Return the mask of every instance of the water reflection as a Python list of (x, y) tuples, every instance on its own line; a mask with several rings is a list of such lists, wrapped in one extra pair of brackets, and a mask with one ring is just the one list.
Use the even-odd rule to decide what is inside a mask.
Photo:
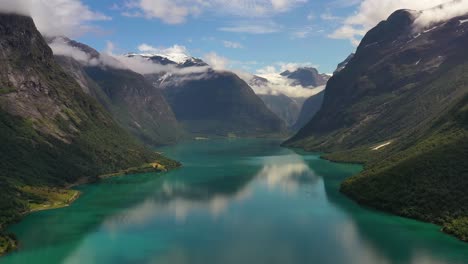
[[(174, 146), (178, 157), (186, 166), (159, 178), (148, 176), (116, 178), (100, 186), (92, 186), (75, 206), (66, 209), (80, 217), (79, 221), (58, 210), (53, 221), (49, 220), (52, 227), (35, 231), (36, 246), (42, 240), (38, 237), (54, 237), (55, 242), (61, 240), (76, 224), (78, 238), (71, 236), (74, 240), (61, 254), (60, 261), (52, 261), (46, 249), (40, 249), (43, 263), (148, 263), (192, 264), (219, 263), (227, 264), (250, 263), (357, 263), (361, 264), (388, 263), (464, 263), (463, 251), (456, 242), (435, 232), (431, 226), (366, 210), (354, 204), (339, 193), (338, 188), (340, 181), (358, 170), (356, 166), (332, 163), (318, 159), (316, 155), (297, 153), (278, 147), (267, 141), (237, 141)], [(56, 228), (60, 221), (64, 223), (64, 230)], [(53, 243), (48, 249), (60, 247), (59, 243)]]
[(259, 158), (258, 158), (262, 164), (262, 168), (256, 177), (264, 181), (271, 191), (276, 188), (289, 193), (295, 193), (298, 189), (300, 185), (307, 184), (311, 185), (316, 184), (319, 178), (318, 177), (301, 156), (295, 154), (291, 155), (287, 155)]

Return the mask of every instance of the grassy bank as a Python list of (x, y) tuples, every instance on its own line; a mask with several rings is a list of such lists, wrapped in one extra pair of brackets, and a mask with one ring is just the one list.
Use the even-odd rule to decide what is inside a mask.
[(31, 186), (27, 186), (16, 187), (22, 196), (21, 205), (22, 210), (18, 213), (14, 212), (13, 216), (0, 222), (0, 256), (8, 253), (18, 248), (18, 242), (15, 235), (4, 231), (7, 225), (18, 221), (27, 214), (39, 211), (56, 209), (66, 207), (70, 205), (79, 198), (80, 192), (71, 188), (79, 185), (92, 183), (107, 178), (125, 175), (147, 173), (155, 173), (166, 172), (181, 166), (178, 162), (168, 159), (165, 159), (145, 164), (137, 167), (133, 167), (113, 173), (102, 175), (97, 177), (87, 177), (79, 179), (78, 181), (65, 187)]

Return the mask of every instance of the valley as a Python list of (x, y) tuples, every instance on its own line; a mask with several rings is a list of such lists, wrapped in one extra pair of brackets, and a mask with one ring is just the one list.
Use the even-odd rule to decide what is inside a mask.
[[(425, 2), (361, 0), (350, 4), (303, 1), (234, 1), (227, 8), (218, 1), (131, 1), (109, 5), (85, 0), (18, 1), (0, 0), (0, 263), (311, 263), (467, 263), (468, 221), (468, 58), (468, 0), (429, 0)], [(319, 15), (296, 8), (302, 5), (325, 12)], [(308, 26), (293, 27), (302, 18)], [(161, 46), (147, 44), (156, 39)], [(285, 15), (296, 11), (297, 18)], [(213, 21), (228, 23), (219, 27)]]

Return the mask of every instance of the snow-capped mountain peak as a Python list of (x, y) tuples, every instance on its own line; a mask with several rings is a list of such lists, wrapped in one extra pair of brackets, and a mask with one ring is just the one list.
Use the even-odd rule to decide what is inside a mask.
[(182, 67), (199, 66), (207, 66), (207, 64), (202, 60), (198, 58), (192, 57), (186, 54), (174, 52), (170, 53), (150, 53), (147, 52), (143, 53), (129, 53), (124, 56), (131, 57), (140, 57), (145, 58), (159, 64), (167, 65), (168, 64), (176, 64)]

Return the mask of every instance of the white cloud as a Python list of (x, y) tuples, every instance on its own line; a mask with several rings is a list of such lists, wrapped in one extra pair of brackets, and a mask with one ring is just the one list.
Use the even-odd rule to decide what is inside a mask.
[(218, 28), (218, 30), (228, 32), (240, 33), (257, 34), (267, 34), (274, 33), (282, 31), (282, 26), (272, 21), (240, 21), (235, 24)]
[(226, 48), (239, 49), (243, 48), (243, 45), (242, 44), (238, 42), (228, 41), (223, 41), (223, 44)]
[(340, 20), (343, 18), (336, 16), (333, 15), (329, 12), (327, 12), (323, 14), (319, 17), (323, 20), (330, 21), (335, 21)]
[(112, 57), (117, 60), (124, 65), (129, 69), (133, 71), (144, 75), (147, 74), (160, 74), (183, 75), (188, 75), (194, 73), (203, 73), (208, 71), (210, 67), (191, 67), (179, 68), (175, 65), (163, 65), (154, 63), (146, 58), (138, 56), (130, 57), (122, 55), (108, 54)]
[[(155, 64), (146, 58), (139, 56), (129, 57), (124, 55), (114, 54), (116, 47), (116, 45), (108, 40), (106, 50), (97, 57), (93, 57), (89, 54), (76, 47), (71, 46), (66, 41), (61, 38), (57, 38), (49, 45), (53, 51), (54, 55), (65, 56), (72, 58), (87, 66), (91, 66), (108, 67), (116, 69), (130, 70), (142, 74), (157, 74), (180, 75), (178, 76), (188, 75), (196, 73), (205, 73), (209, 71), (211, 67), (188, 67), (180, 68), (175, 65), (165, 65)], [(191, 78), (203, 78), (200, 76), (196, 77), (192, 76)]]
[(442, 22), (450, 19), (454, 17), (465, 15), (468, 13), (468, 1), (464, 0), (458, 0), (449, 2), (441, 6), (425, 10), (419, 15), (415, 21), (415, 24), (418, 29), (424, 28), (433, 25), (431, 24)]
[(206, 63), (210, 65), (213, 69), (218, 70), (226, 70), (229, 64), (229, 60), (226, 58), (219, 55), (214, 52), (207, 53), (209, 54), (204, 55), (204, 59)]
[(228, 15), (246, 17), (261, 17), (270, 16), (287, 11), (301, 4), (307, 2), (307, 0), (134, 0), (126, 3), (127, 10), (122, 13), (127, 16), (143, 16), (149, 19), (157, 18), (168, 24), (179, 24), (185, 22), (188, 17), (196, 17), (203, 13), (211, 13), (223, 15)]
[(294, 29), (290, 29), (291, 33), (291, 37), (294, 39), (302, 39), (308, 37), (313, 34), (319, 33), (319, 29), (318, 31), (317, 28), (313, 26), (305, 26), (305, 27)]
[(76, 36), (96, 29), (89, 23), (95, 21), (110, 20), (111, 18), (100, 13), (92, 11), (89, 7), (85, 5), (79, 0), (0, 0), (0, 12), (7, 13), (13, 13), (30, 16), (32, 17), (37, 27), (42, 34), (49, 36), (58, 36), (62, 35), (69, 36)]
[(170, 47), (155, 47), (144, 43), (138, 46), (138, 50), (143, 53), (145, 53), (150, 56), (152, 55), (156, 55), (164, 57), (168, 59), (177, 63), (183, 63), (189, 59), (191, 57), (186, 47), (181, 45), (177, 45), (177, 44)]
[(56, 39), (51, 43), (49, 45), (52, 50), (54, 54), (54, 55), (71, 57), (76, 60), (82, 63), (88, 64), (92, 64), (96, 65), (98, 64), (97, 60), (93, 60), (90, 55), (79, 49), (70, 45), (61, 39), (59, 38), (57, 39)]
[(388, 18), (390, 14), (399, 9), (425, 10), (422, 14), (416, 21), (418, 26), (425, 26), (431, 23), (443, 21), (455, 16), (463, 14), (468, 12), (468, 1), (464, 0), (455, 1), (444, 8), (431, 8), (448, 2), (445, 0), (363, 0), (359, 6), (356, 13), (346, 18), (340, 27), (332, 33), (328, 37), (339, 39), (350, 39), (354, 45), (358, 44), (363, 35), (370, 29), (378, 24), (379, 22)]

